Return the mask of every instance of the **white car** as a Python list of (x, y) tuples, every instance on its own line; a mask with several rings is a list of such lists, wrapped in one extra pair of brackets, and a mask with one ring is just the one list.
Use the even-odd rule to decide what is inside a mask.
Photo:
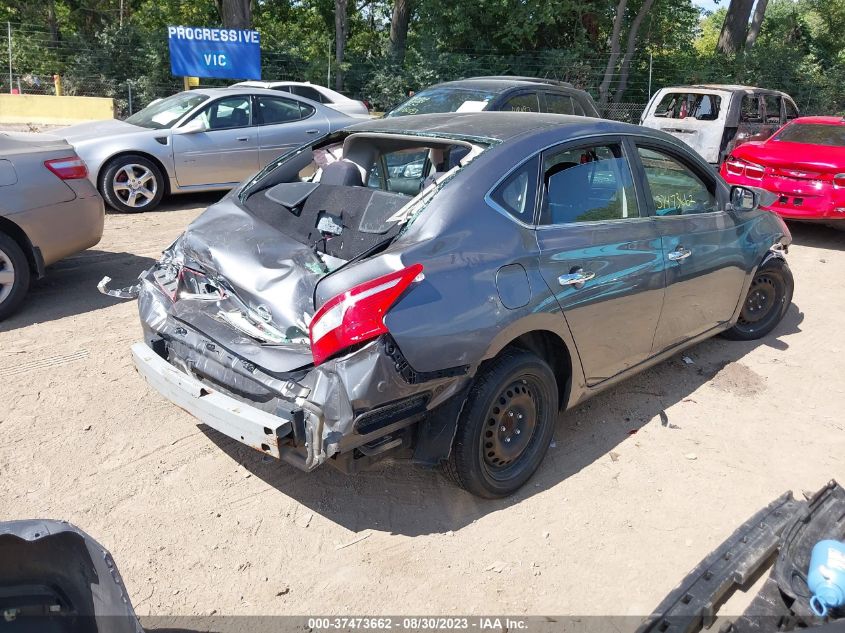
[(293, 94), (327, 106), (351, 116), (369, 118), (370, 114), (367, 106), (364, 102), (351, 99), (329, 88), (307, 82), (283, 81), (245, 81), (234, 84), (229, 87), (242, 87), (262, 88), (288, 92)]

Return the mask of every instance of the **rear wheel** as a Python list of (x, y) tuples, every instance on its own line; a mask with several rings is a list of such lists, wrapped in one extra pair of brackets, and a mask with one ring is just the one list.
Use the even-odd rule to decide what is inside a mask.
[(0, 321), (13, 314), (23, 300), (28, 290), (30, 282), (30, 270), (25, 254), (17, 243), (6, 234), (0, 233)]
[(105, 166), (99, 180), (99, 189), (106, 202), (116, 210), (126, 213), (136, 213), (154, 209), (160, 202), (164, 193), (164, 178), (158, 166), (152, 161), (142, 155), (126, 155), (115, 158)]
[(794, 289), (794, 280), (788, 264), (780, 258), (772, 258), (761, 266), (755, 275), (743, 303), (741, 312), (736, 324), (730, 329), (723, 333), (723, 337), (734, 340), (755, 340), (763, 337), (772, 331), (783, 318), (791, 302)]
[(545, 455), (553, 433), (558, 407), (557, 384), (553, 372), (543, 360), (528, 351), (515, 350), (507, 352), (493, 361), (477, 378), (470, 392), (459, 422), (455, 440), (446, 470), (453, 480), (468, 491), (481, 497), (494, 498), (506, 496), (516, 491), (534, 474)]

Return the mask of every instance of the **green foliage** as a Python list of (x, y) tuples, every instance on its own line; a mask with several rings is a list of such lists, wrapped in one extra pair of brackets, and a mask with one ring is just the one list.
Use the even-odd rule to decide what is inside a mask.
[[(345, 90), (351, 96), (369, 99), (377, 109), (386, 109), (405, 99), (409, 90), (419, 90), (433, 83), (472, 75), (509, 74), (558, 78), (595, 93), (604, 73), (617, 0), (419, 0), (411, 20), (404, 63), (397, 67), (388, 56), (392, 0), (352, 0), (349, 4), (349, 33), (343, 67)], [(842, 112), (845, 102), (845, 0), (771, 0), (755, 48), (730, 60), (714, 52), (726, 9), (702, 16), (691, 0), (657, 0), (641, 26), (623, 102), (642, 104), (661, 85), (706, 82), (740, 82), (782, 89), (794, 96), (804, 112)], [(172, 24), (220, 26), (216, 0), (8, 0), (0, 5), (0, 19), (13, 23), (13, 67), (26, 91), (51, 91), (51, 75), (62, 74), (66, 93), (114, 96), (125, 114), (131, 87), (134, 108), (181, 89), (181, 79), (171, 76), (165, 27)], [(262, 35), (263, 77), (328, 83), (339, 71), (334, 60), (334, 0), (259, 0), (253, 3), (253, 23)], [(643, 0), (629, 0), (620, 44), (624, 53), (629, 27)], [(203, 80), (203, 85), (220, 85), (228, 82)], [(5, 49), (5, 35), (0, 29), (0, 48)], [(0, 76), (0, 90), (8, 80)]]

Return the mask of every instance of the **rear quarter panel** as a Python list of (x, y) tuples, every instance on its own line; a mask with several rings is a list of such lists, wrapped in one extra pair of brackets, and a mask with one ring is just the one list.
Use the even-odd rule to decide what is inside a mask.
[[(528, 331), (547, 330), (558, 336), (568, 345), (575, 365), (576, 356), (568, 328), (539, 271), (538, 248), (533, 229), (523, 226), (487, 204), (483, 198), (497, 181), (520, 162), (516, 157), (528, 156), (537, 149), (533, 140), (527, 143), (513, 142), (487, 151), (446, 184), (435, 198), (387, 252), (330, 276), (317, 287), (317, 306), (353, 285), (401, 267), (417, 263), (423, 264), (425, 279), (405, 294), (386, 316), (385, 323), (411, 366), (418, 371), (432, 371), (467, 365), (472, 373), (482, 361), (495, 355), (516, 337)], [(518, 263), (525, 271), (528, 299), (525, 305), (512, 309), (505, 306), (496, 285), (497, 272), (504, 266)]]

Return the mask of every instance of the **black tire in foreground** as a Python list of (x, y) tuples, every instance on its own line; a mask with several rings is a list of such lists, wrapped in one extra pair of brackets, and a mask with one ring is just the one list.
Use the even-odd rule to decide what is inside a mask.
[(790, 269), (785, 260), (775, 257), (765, 262), (758, 270), (752, 280), (748, 293), (743, 301), (742, 309), (736, 324), (730, 329), (722, 333), (724, 337), (733, 340), (756, 340), (769, 334), (780, 322), (791, 304), (794, 288), (794, 280)]
[(27, 293), (30, 283), (30, 271), (29, 264), (24, 253), (18, 244), (10, 236), (0, 232), (0, 321), (8, 317), (17, 309)]
[(504, 497), (516, 491), (535, 473), (545, 455), (553, 435), (558, 409), (558, 389), (554, 374), (546, 362), (531, 352), (519, 350), (506, 352), (492, 361), (476, 378), (463, 409), (449, 460), (445, 467), (446, 473), (459, 485), (475, 495), (488, 498)]
[(131, 154), (117, 157), (108, 162), (101, 172), (97, 187), (107, 204), (118, 211), (126, 213), (137, 213), (152, 210), (160, 203), (165, 191), (164, 177), (158, 165), (144, 156)]

